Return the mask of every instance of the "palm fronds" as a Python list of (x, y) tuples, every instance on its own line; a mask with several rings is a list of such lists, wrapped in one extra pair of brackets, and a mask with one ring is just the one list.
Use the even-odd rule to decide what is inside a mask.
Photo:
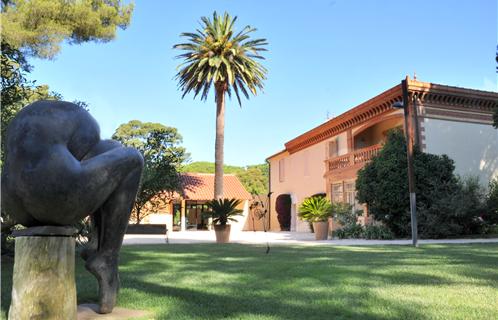
[(250, 91), (255, 96), (258, 90), (263, 90), (263, 82), (266, 78), (267, 69), (257, 61), (265, 58), (259, 53), (268, 50), (264, 47), (268, 44), (266, 39), (251, 39), (249, 34), (257, 30), (247, 25), (238, 34), (234, 30), (234, 25), (237, 18), (225, 13), (221, 16), (214, 12), (212, 18), (202, 17), (201, 22), (202, 30), (197, 29), (195, 33), (186, 32), (179, 35), (187, 39), (185, 43), (176, 44), (173, 48), (184, 51), (175, 58), (185, 60), (178, 67), (178, 72), (175, 77), (178, 81), (178, 87), (183, 93), (182, 98), (190, 92), (194, 92), (194, 98), (201, 94), (201, 100), (206, 100), (212, 84), (219, 85), (231, 96), (232, 90), (236, 95), (239, 105), (241, 105), (241, 93), (248, 99)]
[(210, 210), (203, 215), (213, 218), (213, 224), (226, 225), (228, 221), (237, 221), (233, 216), (240, 216), (243, 211), (237, 208), (240, 204), (242, 200), (236, 199), (228, 199), (215, 199), (208, 202), (207, 205)]

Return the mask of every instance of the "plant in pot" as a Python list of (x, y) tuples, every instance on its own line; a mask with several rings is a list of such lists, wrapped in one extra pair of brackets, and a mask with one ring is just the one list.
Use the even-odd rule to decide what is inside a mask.
[(212, 223), (213, 223), (216, 236), (216, 243), (228, 243), (230, 234), (230, 224), (227, 223), (230, 221), (238, 221), (233, 217), (240, 216), (243, 211), (237, 208), (240, 204), (242, 200), (234, 199), (214, 199), (207, 203), (209, 210), (202, 215), (206, 217), (212, 218)]
[(324, 197), (318, 196), (313, 196), (305, 199), (300, 205), (298, 214), (300, 218), (306, 221), (313, 223), (313, 227), (315, 234), (315, 240), (326, 240), (328, 236), (328, 218), (332, 216), (333, 212), (332, 206), (329, 200)]

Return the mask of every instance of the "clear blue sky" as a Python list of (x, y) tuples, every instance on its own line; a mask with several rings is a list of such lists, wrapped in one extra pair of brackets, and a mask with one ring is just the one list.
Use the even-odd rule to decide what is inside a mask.
[(254, 36), (267, 38), (269, 42), (265, 65), (269, 71), (264, 92), (238, 106), (235, 100), (228, 101), (225, 132), (225, 163), (235, 165), (262, 164), (266, 157), (282, 149), (285, 142), (325, 121), (327, 116), (335, 116), (395, 85), (406, 75), (412, 76), (415, 71), (419, 80), (457, 86), (497, 91), (496, 64), (494, 60), (497, 42), (497, 5), (495, 0), (447, 0), (397, 1), (393, 0), (259, 1), (185, 1), (137, 1), (130, 27), (119, 31), (117, 39), (109, 43), (89, 43), (81, 45), (64, 45), (60, 54), (52, 61), (33, 60), (34, 70), (31, 77), (62, 94), (66, 100), (82, 100), (90, 103), (90, 111), (100, 124), (103, 137), (110, 137), (118, 125), (133, 119), (156, 122), (178, 128), (194, 161), (214, 161), (215, 105), (212, 96), (205, 103), (188, 96), (182, 100), (174, 77), (178, 63), (172, 46), (180, 41), (180, 32), (194, 31), (201, 16), (226, 11), (239, 17), (238, 28), (249, 24), (259, 29)]

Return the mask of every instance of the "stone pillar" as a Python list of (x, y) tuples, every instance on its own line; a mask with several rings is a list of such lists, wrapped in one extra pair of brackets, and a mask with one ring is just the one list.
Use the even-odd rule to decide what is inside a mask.
[(75, 229), (71, 227), (41, 226), (43, 227), (34, 227), (14, 232), (15, 240), (15, 257), (13, 273), (12, 300), (8, 316), (8, 320), (21, 319), (77, 319), (77, 307), (75, 277), (75, 241), (74, 237)]
[(181, 231), (186, 231), (186, 202), (183, 198), (181, 201)]

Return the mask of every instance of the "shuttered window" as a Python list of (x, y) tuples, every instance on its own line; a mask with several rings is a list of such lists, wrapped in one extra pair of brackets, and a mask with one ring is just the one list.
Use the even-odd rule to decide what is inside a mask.
[(279, 162), (279, 182), (284, 182), (285, 180), (285, 159), (280, 159)]

